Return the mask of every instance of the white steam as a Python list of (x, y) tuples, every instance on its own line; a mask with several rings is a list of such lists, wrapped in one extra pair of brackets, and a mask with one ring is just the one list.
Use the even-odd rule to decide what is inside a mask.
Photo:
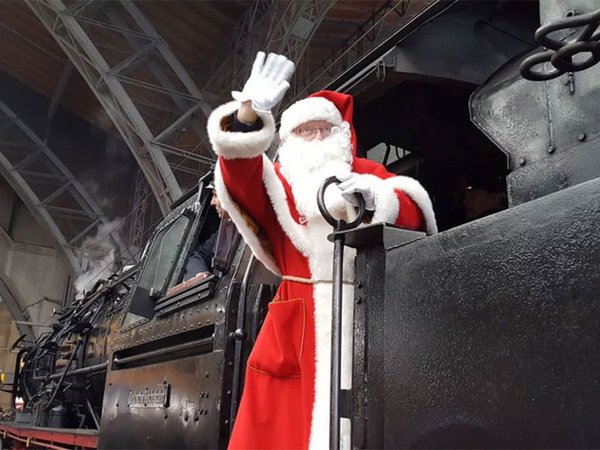
[(110, 222), (99, 225), (95, 235), (86, 237), (81, 246), (80, 251), (81, 266), (83, 273), (77, 277), (74, 283), (77, 299), (82, 298), (86, 291), (90, 290), (98, 280), (105, 279), (109, 277), (115, 270), (115, 263), (117, 250), (110, 236), (111, 232), (117, 231), (122, 225), (123, 221), (120, 217)]

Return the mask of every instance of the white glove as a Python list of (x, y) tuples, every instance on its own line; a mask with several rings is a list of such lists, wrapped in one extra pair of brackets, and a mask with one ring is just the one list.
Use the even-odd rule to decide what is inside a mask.
[(347, 203), (343, 197), (341, 192), (336, 185), (330, 185), (325, 191), (324, 197), (324, 201), (326, 208), (329, 212), (331, 216), (338, 220), (342, 219), (346, 220), (346, 211)]
[(251, 74), (249, 78), (246, 82), (242, 91), (232, 91), (232, 97), (239, 102), (252, 101), (252, 106), (255, 111), (263, 113), (267, 113), (280, 102), (290, 86), (288, 81), (294, 72), (295, 68), (294, 63), (282, 55), (271, 53), (267, 57), (265, 62), (265, 52), (258, 52), (252, 68)]
[(344, 199), (354, 206), (358, 206), (358, 202), (356, 199), (354, 194), (358, 194), (362, 196), (365, 202), (365, 206), (366, 210), (373, 211), (375, 210), (375, 193), (372, 186), (373, 180), (368, 177), (364, 177), (359, 174), (353, 173), (346, 173), (344, 174), (340, 174), (336, 177), (342, 182), (338, 186)]

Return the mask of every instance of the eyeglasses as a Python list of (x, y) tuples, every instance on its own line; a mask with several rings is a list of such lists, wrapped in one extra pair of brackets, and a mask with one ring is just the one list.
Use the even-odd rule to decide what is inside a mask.
[(314, 139), (319, 132), (323, 138), (327, 138), (333, 134), (340, 132), (340, 128), (336, 126), (330, 127), (301, 127), (294, 129), (293, 133), (307, 140)]

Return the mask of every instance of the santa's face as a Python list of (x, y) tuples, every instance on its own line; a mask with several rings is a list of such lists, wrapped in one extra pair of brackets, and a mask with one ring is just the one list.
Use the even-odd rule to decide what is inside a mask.
[(335, 170), (349, 171), (352, 159), (351, 136), (349, 126), (345, 123), (340, 126), (335, 126), (325, 121), (311, 121), (299, 126), (281, 143), (278, 154), (280, 163), (289, 181), (293, 184), (298, 178), (323, 172), (327, 176), (337, 173)]
[[(278, 156), (283, 174), (291, 185), (298, 210), (308, 217), (319, 214), (316, 202), (316, 194), (323, 181), (330, 176), (351, 172), (352, 155), (351, 134), (348, 125), (338, 127), (334, 127), (329, 122), (315, 121), (299, 126), (283, 141), (279, 149)], [(327, 190), (333, 192), (333, 187)]]

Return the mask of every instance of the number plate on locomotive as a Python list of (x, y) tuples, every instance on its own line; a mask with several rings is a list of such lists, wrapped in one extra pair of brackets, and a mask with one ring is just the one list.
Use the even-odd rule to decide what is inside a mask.
[(130, 389), (128, 397), (128, 407), (168, 407), (169, 401), (170, 385), (165, 383), (152, 388), (147, 387), (139, 389)]

